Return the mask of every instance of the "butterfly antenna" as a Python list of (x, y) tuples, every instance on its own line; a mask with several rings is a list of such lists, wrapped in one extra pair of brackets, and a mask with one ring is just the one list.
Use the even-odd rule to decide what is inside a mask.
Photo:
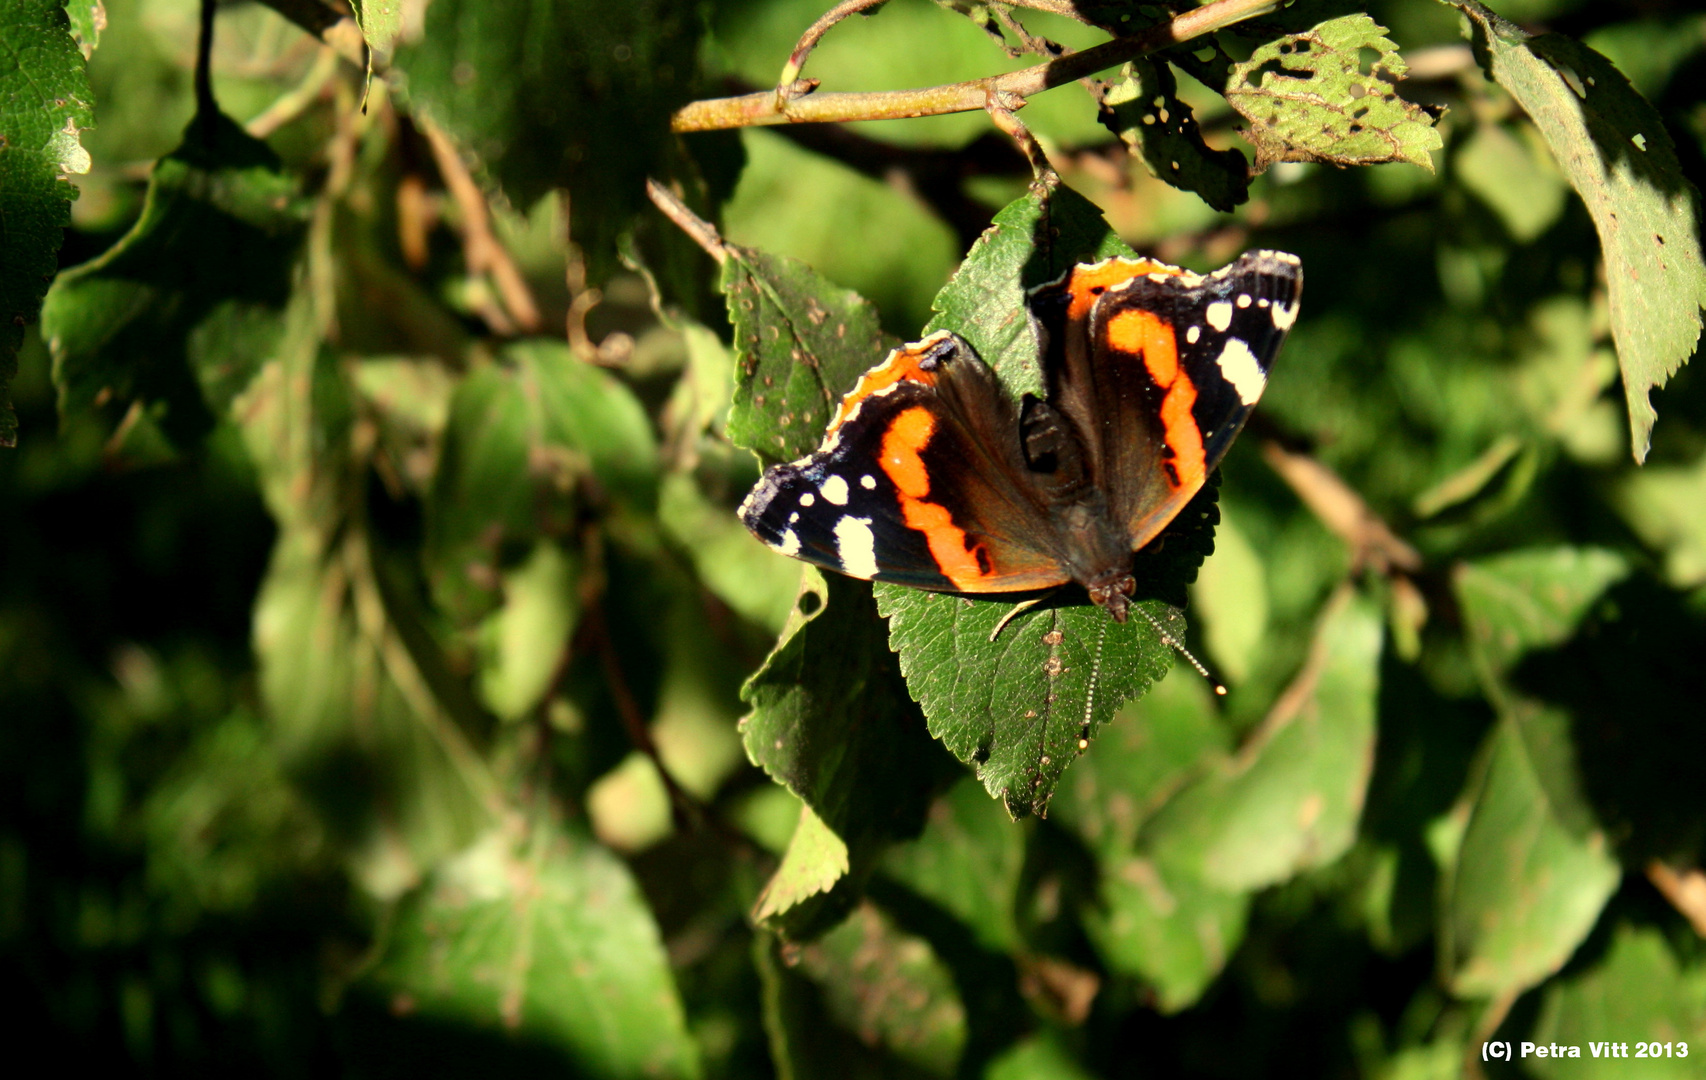
[(1134, 606), (1132, 610), (1138, 611), (1154, 628), (1160, 636), (1163, 643), (1174, 649), (1195, 669), (1197, 673), (1210, 682), (1216, 695), (1223, 696), (1227, 695), (1227, 688), (1215, 678), (1201, 662), (1151, 614), (1143, 608)]

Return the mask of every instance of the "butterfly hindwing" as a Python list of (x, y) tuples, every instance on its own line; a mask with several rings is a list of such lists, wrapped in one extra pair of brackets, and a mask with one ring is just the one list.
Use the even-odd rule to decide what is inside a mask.
[(740, 508), (742, 520), (762, 541), (778, 551), (848, 575), (935, 590), (978, 592), (1022, 591), (1056, 585), (1070, 578), (1049, 546), (1052, 535), (1045, 513), (1023, 481), (1026, 468), (1018, 446), (1015, 406), (1000, 389), (992, 372), (960, 338), (945, 331), (899, 349), (865, 375), (844, 401), (819, 450), (803, 460), (771, 468)]

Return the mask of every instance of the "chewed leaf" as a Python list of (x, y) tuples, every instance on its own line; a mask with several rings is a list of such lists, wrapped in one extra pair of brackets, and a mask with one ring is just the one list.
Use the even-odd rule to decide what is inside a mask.
[[(1257, 49), (1248, 61), (1234, 66), (1224, 92), (1230, 105), (1250, 122), (1245, 134), (1257, 150), (1257, 171), (1281, 161), (1318, 161), (1341, 165), (1365, 165), (1403, 161), (1433, 171), (1429, 152), (1444, 145), (1434, 125), (1438, 114), (1398, 97), (1393, 84), (1404, 77), (1407, 67), (1383, 28), (1361, 13), (1323, 22), (1308, 31), (1280, 38)], [(1375, 55), (1364, 71), (1364, 53)]]
[(1594, 220), (1604, 252), (1613, 334), (1624, 379), (1635, 460), (1644, 462), (1656, 414), (1648, 398), (1651, 389), (1662, 386), (1693, 353), (1702, 327), (1701, 308), (1706, 306), (1706, 268), (1698, 238), (1697, 193), (1685, 177), (1660, 115), (1604, 56), (1574, 40), (1553, 33), (1532, 37), (1475, 2), (1452, 2), (1469, 18), (1471, 35), (1488, 76), (1509, 92), (1529, 115)]
[(730, 247), (723, 274), (723, 287), (734, 328), (736, 384), (726, 429), (730, 440), (771, 460), (792, 460), (815, 450), (837, 405), (865, 371), (879, 363), (892, 344), (879, 329), (875, 307), (856, 293), (838, 287), (798, 261), (757, 251)]
[(1217, 211), (1228, 212), (1248, 199), (1248, 169), (1243, 154), (1235, 149), (1220, 151), (1207, 146), (1190, 106), (1178, 98), (1176, 80), (1168, 63), (1139, 60), (1127, 64), (1120, 77), (1103, 88), (1099, 102), (1101, 123), (1121, 138), (1154, 176), (1178, 188), (1194, 192)]

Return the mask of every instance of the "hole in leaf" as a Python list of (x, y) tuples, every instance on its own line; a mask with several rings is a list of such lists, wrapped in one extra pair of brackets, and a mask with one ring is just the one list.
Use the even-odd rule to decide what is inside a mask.
[(1383, 55), (1379, 50), (1368, 46), (1363, 46), (1358, 49), (1358, 63), (1359, 69), (1364, 75), (1372, 74), (1382, 61)]
[(1578, 97), (1585, 98), (1586, 91), (1579, 77), (1572, 69), (1565, 67), (1560, 67), (1556, 69), (1569, 87)]
[(1367, 95), (1369, 91), (1365, 85), (1359, 83), (1351, 85), (1350, 92), (1350, 96), (1354, 99), (1359, 99)]
[(809, 617), (816, 614), (822, 606), (822, 600), (817, 593), (808, 591), (800, 595), (797, 606), (802, 615)]
[(1631, 140), (1638, 148), (1644, 152), (1647, 148), (1645, 139), (1643, 134), (1638, 133), (1633, 136)]

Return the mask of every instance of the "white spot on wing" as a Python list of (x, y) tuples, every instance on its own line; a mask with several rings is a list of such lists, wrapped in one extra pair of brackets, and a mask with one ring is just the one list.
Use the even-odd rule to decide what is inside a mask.
[(870, 526), (870, 520), (846, 516), (838, 521), (834, 530), (837, 542), (838, 554), (844, 573), (854, 577), (869, 580), (878, 572), (874, 549), (875, 538)]
[(1230, 302), (1220, 301), (1209, 305), (1205, 313), (1206, 321), (1218, 331), (1225, 332), (1230, 325), (1233, 312), (1233, 307)]
[(1274, 304), (1271, 310), (1271, 314), (1274, 326), (1281, 331), (1289, 330), (1295, 321), (1299, 305), (1295, 300), (1289, 307), (1281, 304)]
[(1251, 350), (1242, 339), (1234, 337), (1228, 340), (1218, 360), (1221, 373), (1237, 391), (1244, 406), (1252, 405), (1259, 399), (1265, 386), (1265, 375)]
[(816, 500), (815, 496), (810, 492), (805, 492), (800, 497), (799, 502), (802, 507), (810, 507), (814, 505)]
[(774, 548), (786, 556), (796, 556), (800, 549), (800, 543), (796, 534), (791, 529), (782, 531)]
[(1240, 294), (1237, 298), (1237, 307), (1241, 309), (1248, 308), (1252, 301), (1250, 294)]
[(1194, 344), (1201, 338), (1201, 327), (1196, 325), (1189, 327), (1186, 333), (1186, 339), (1188, 343)]
[(874, 490), (877, 485), (875, 477), (869, 474), (867, 474), (861, 477), (860, 482), (861, 486), (867, 490)]
[(789, 524), (792, 525), (797, 524), (800, 516), (797, 510), (789, 514)]
[(837, 505), (845, 506), (848, 500), (849, 490), (845, 479), (840, 476), (832, 474), (826, 477), (819, 486), (819, 490), (827, 500)]

